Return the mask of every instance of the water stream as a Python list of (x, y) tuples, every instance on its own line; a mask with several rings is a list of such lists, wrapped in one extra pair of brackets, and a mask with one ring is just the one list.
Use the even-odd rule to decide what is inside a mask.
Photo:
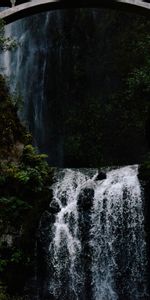
[(138, 166), (129, 166), (112, 170), (107, 172), (107, 179), (100, 181), (96, 181), (96, 170), (82, 170), (66, 169), (59, 172), (57, 176), (57, 181), (53, 187), (53, 201), (59, 205), (60, 209), (56, 216), (52, 231), (52, 240), (49, 246), (49, 254), (51, 259), (50, 268), (52, 271), (49, 281), (49, 292), (56, 299), (69, 299), (118, 300), (127, 300), (148, 299), (146, 288), (146, 247), (144, 229), (144, 223), (142, 193), (140, 185), (137, 176)]

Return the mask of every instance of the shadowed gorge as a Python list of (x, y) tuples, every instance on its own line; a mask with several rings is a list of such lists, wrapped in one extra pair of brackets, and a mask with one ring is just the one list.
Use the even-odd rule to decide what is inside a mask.
[[(10, 81), (13, 87), (23, 98), (24, 103), (23, 116), (33, 135), (35, 143), (39, 150), (48, 154), (50, 164), (54, 166), (66, 167), (97, 167), (98, 165), (136, 163), (142, 161), (143, 157), (148, 150), (147, 143), (148, 130), (145, 129), (147, 125), (149, 105), (149, 31), (149, 22), (146, 18), (113, 11), (94, 9), (80, 9), (54, 12), (33, 17), (7, 27), (7, 32), (14, 35), (19, 41), (21, 46), (13, 53), (5, 53), (4, 66), (6, 74), (10, 75)], [(40, 24), (38, 31), (35, 24)]]

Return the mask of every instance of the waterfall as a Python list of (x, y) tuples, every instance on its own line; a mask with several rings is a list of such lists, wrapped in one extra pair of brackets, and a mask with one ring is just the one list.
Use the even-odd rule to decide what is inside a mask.
[[(49, 162), (53, 165), (63, 165), (63, 149), (62, 151), (63, 138), (61, 128), (61, 116), (60, 118), (61, 109), (60, 105), (55, 102), (48, 105), (49, 97), (53, 100), (54, 96), (49, 93), (49, 87), (53, 90), (53, 76), (61, 68), (61, 53), (62, 49), (60, 44), (58, 48), (53, 44), (54, 35), (53, 32), (54, 27), (56, 31), (61, 32), (61, 21), (63, 14), (61, 15), (60, 11), (51, 11), (53, 12), (43, 13), (17, 21), (6, 26), (5, 32), (7, 37), (12, 37), (16, 40), (18, 44), (17, 48), (11, 51), (6, 51), (1, 58), (1, 65), (7, 78), (12, 93), (15, 93), (22, 101), (22, 109), (19, 109), (18, 113), (22, 121), (33, 135), (33, 144), (42, 152), (49, 154)], [(49, 60), (53, 61), (58, 59), (57, 65), (49, 66)], [(50, 116), (46, 106), (50, 105)], [(56, 116), (59, 117), (56, 122)], [(47, 77), (47, 73), (49, 73), (49, 77)]]
[(97, 171), (95, 170), (85, 169), (81, 170), (69, 169), (60, 170), (56, 176), (57, 180), (53, 186), (53, 200), (50, 206), (50, 210), (55, 205), (58, 209), (55, 220), (51, 230), (51, 241), (49, 247), (49, 291), (51, 299), (98, 300), (140, 300), (148, 299), (146, 280), (146, 246), (144, 228), (143, 203), (142, 192), (137, 176), (139, 166), (135, 165), (109, 170), (107, 170), (107, 178), (104, 180), (96, 181)]
[[(54, 225), (53, 240), (49, 247), (50, 255), (55, 270), (54, 277), (49, 285), (50, 293), (56, 295), (58, 298), (62, 296), (62, 291), (63, 289), (64, 299), (68, 299), (68, 293), (70, 294), (72, 290), (75, 298), (78, 299), (78, 292), (80, 289), (80, 285), (82, 285), (82, 270), (79, 271), (78, 268), (81, 269), (80, 255), (81, 251), (81, 243), (78, 237), (78, 220), (77, 201), (77, 197), (80, 190), (80, 186), (85, 182), (85, 176), (79, 172), (76, 172), (71, 170), (67, 170), (64, 175), (56, 184), (54, 188), (54, 201), (57, 201), (61, 209), (56, 218), (56, 221)], [(68, 288), (65, 286), (68, 285)]]
[[(9, 36), (13, 35), (13, 37), (18, 41), (18, 47), (13, 51), (4, 53), (4, 58), (5, 74), (9, 76), (9, 81), (12, 92), (14, 92), (21, 96), (24, 103), (23, 106), (23, 110), (20, 114), (22, 119), (23, 119), (34, 134), (34, 138), (35, 144), (38, 144), (38, 137), (37, 132), (41, 133), (42, 128), (43, 108), (44, 79), (45, 69), (45, 58), (40, 64), (40, 56), (46, 57), (47, 49), (46, 31), (49, 14), (47, 14), (45, 19), (45, 16), (41, 17), (35, 16), (33, 19), (29, 18), (22, 20), (6, 26), (6, 35)], [(37, 33), (34, 27), (34, 21), (36, 25), (39, 21), (41, 26), (41, 31)], [(43, 35), (42, 43), (37, 43), (37, 34), (39, 34), (39, 38)], [(39, 138), (40, 140), (40, 133)]]
[[(134, 104), (132, 114), (128, 113), (129, 107), (122, 96), (121, 103), (116, 111), (116, 100), (119, 94), (125, 87), (122, 80), (127, 73), (124, 68), (126, 61), (124, 52), (128, 43), (128, 31), (132, 28), (132, 35), (134, 40), (133, 30), (137, 27), (136, 22), (141, 22), (139, 18), (134, 19), (131, 14), (124, 14), (118, 11), (94, 8), (61, 10), (52, 11), (31, 16), (6, 26), (6, 35), (12, 35), (19, 43), (17, 49), (5, 53), (3, 59), (6, 74), (9, 78), (11, 89), (22, 97), (23, 109), (19, 114), (33, 136), (33, 143), (41, 153), (47, 153), (50, 166), (63, 167), (96, 167), (100, 165), (121, 164), (131, 164), (142, 161), (142, 157), (148, 151), (145, 138), (144, 117), (138, 113)], [(131, 128), (128, 133), (129, 126), (125, 126), (127, 119), (126, 115)], [(133, 118), (136, 113), (138, 118)], [(120, 45), (120, 39), (124, 41)], [(127, 58), (131, 57), (128, 52)]]

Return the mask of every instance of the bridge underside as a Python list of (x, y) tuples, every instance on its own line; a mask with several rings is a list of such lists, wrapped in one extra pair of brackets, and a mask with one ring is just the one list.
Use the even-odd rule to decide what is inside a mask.
[[(11, 6), (11, 1), (9, 0), (0, 0), (0, 7), (11, 7), (12, 5)], [(16, 0), (16, 5), (19, 5), (30, 1), (31, 0)]]
[[(23, 3), (12, 8), (9, 8), (0, 13), (0, 18), (4, 20), (6, 24), (10, 23), (28, 16), (42, 12), (47, 11), (58, 9), (79, 8), (79, 7), (83, 8), (88, 7), (97, 7), (114, 9), (125, 10), (123, 11), (134, 12), (140, 14), (146, 15), (150, 15), (150, 3), (141, 1), (139, 0), (138, 1), (134, 0), (35, 0), (35, 1)], [(18, 0), (18, 3), (24, 2), (26, 1), (20, 0)], [(8, 1), (2, 0), (0, 0), (6, 3)]]

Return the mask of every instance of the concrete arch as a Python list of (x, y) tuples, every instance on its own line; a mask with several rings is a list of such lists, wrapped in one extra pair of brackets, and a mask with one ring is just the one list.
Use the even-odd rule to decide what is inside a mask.
[[(148, 15), (150, 14), (150, 3), (144, 1), (138, 0), (35, 0), (31, 2), (27, 2), (22, 4), (20, 4), (22, 0), (17, 0), (19, 4), (14, 7), (6, 9), (0, 13), (0, 18), (4, 20), (6, 24), (8, 24), (15, 21), (34, 14), (46, 11), (57, 9), (72, 8), (72, 7), (76, 8), (81, 7), (93, 7), (112, 8), (139, 13), (139, 14)], [(9, 0), (0, 0), (3, 1), (2, 3), (6, 2)]]
[[(0, 3), (0, 7), (12, 7), (11, 0), (1, 0)], [(17, 5), (27, 2), (31, 1), (29, 0), (15, 0), (16, 3), (15, 4)]]

